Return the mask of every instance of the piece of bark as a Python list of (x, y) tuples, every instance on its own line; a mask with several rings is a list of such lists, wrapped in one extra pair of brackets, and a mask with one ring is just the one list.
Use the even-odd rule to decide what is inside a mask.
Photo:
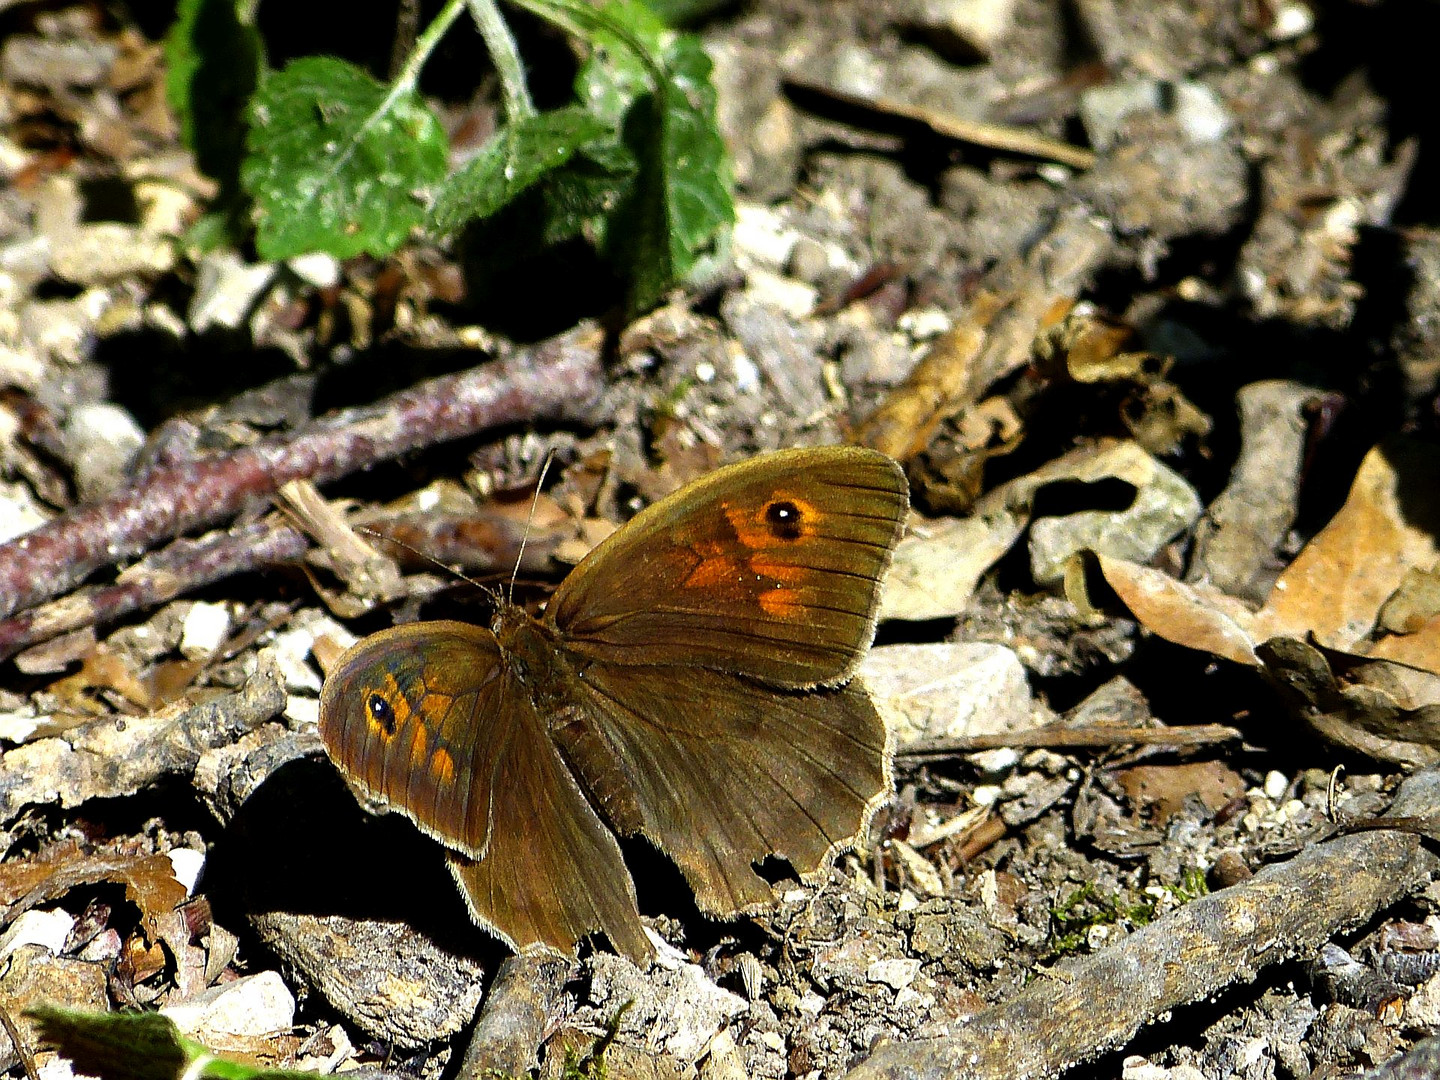
[(1241, 417), (1241, 446), (1226, 489), (1211, 503), (1196, 530), (1195, 554), (1186, 581), (1206, 581), (1224, 593), (1260, 604), (1265, 601), (1279, 568), (1275, 554), (1296, 517), (1308, 424), (1304, 414), (1305, 406), (1319, 396), (1316, 390), (1291, 381), (1270, 380), (1244, 385), (1236, 395)]
[(111, 623), (136, 611), (151, 608), (226, 577), (299, 559), (310, 545), (303, 533), (287, 524), (269, 520), (244, 524), (196, 539), (180, 539), (124, 570), (114, 584), (79, 591), (0, 621), (0, 660), (35, 645), (82, 628)]
[(552, 953), (531, 951), (512, 955), (502, 963), (477, 1018), (458, 1076), (460, 1080), (488, 1080), (493, 1076), (527, 1076), (537, 1063), (539, 1047), (553, 1023), (560, 1006), (563, 988), (571, 967), (570, 962)]
[(233, 741), (282, 711), (286, 703), (286, 689), (272, 653), (260, 651), (256, 670), (239, 690), (197, 705), (168, 707), (148, 716), (108, 716), (53, 737), (39, 739), (7, 751), (0, 759), (0, 822), (9, 823), (30, 806), (55, 804), (68, 809), (91, 799), (128, 796), (166, 775), (190, 774), (205, 750)]
[[(1142, 1026), (1181, 1006), (1210, 997), (1235, 981), (1251, 981), (1268, 965), (1311, 952), (1334, 935), (1357, 926), (1400, 899), (1434, 861), (1415, 836), (1399, 831), (1379, 831), (1343, 837), (1313, 846), (1287, 862), (1267, 867), (1244, 883), (1198, 899), (1095, 954), (1061, 966), (1008, 1000), (971, 1018), (958, 1034), (939, 1039), (888, 1044), (847, 1075), (847, 1080), (934, 1080), (963, 1075), (969, 1080), (1019, 1080), (1054, 1076), (1073, 1065), (1125, 1044)], [(1416, 774), (1403, 784), (1390, 815), (1421, 814), (1440, 802), (1440, 770)]]
[(99, 568), (136, 555), (156, 543), (223, 521), (294, 478), (323, 483), (420, 447), (469, 435), (495, 425), (586, 415), (600, 391), (602, 331), (587, 324), (531, 349), (518, 350), (503, 360), (420, 384), (374, 405), (327, 416), (297, 434), (267, 439), (232, 452), (155, 467), (138, 483), (97, 504), (81, 507), (0, 546), (0, 616), (7, 616), (62, 593)]
[(483, 966), (473, 958), (448, 951), (404, 922), (280, 911), (260, 911), (247, 915), (260, 940), (286, 963), (293, 966), (341, 1014), (365, 1032), (405, 1050), (418, 1050), (455, 1036), (474, 1016), (482, 995)]
[[(1119, 250), (1118, 240), (1085, 208), (1076, 206), (1061, 212), (1043, 235), (1026, 251), (992, 269), (980, 284), (975, 296), (985, 298), (983, 317), (979, 321), (984, 340), (944, 354), (959, 369), (948, 374), (935, 369), (939, 358), (916, 380), (924, 386), (902, 384), (860, 427), (859, 442), (894, 452), (907, 450), (915, 452), (920, 433), (935, 430), (940, 420), (955, 415), (1001, 379), (1029, 363), (1036, 336), (1056, 310), (1075, 300), (1093, 277)], [(917, 408), (912, 400), (919, 392), (924, 406)]]

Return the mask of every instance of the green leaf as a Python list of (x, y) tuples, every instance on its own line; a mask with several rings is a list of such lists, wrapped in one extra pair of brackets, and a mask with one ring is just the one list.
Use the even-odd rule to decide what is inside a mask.
[(164, 41), (167, 98), (180, 123), (182, 139), (194, 154), (198, 168), (219, 183), (213, 236), (219, 243), (234, 243), (245, 233), (239, 223), (241, 200), (239, 174), (244, 152), (244, 111), (264, 68), (263, 42), (254, 26), (239, 17), (236, 0), (179, 0), (176, 17)]
[(640, 0), (612, 0), (601, 9), (591, 9), (586, 24), (579, 27), (591, 45), (590, 56), (577, 75), (575, 90), (579, 99), (591, 113), (609, 124), (618, 132), (635, 101), (652, 90), (663, 69), (665, 44), (670, 35), (662, 21)]
[(580, 234), (597, 219), (612, 212), (628, 194), (638, 169), (638, 164), (629, 148), (618, 142), (602, 142), (585, 147), (566, 166), (547, 177), (541, 187), (540, 242), (546, 245), (561, 243)]
[(646, 4), (659, 18), (672, 27), (686, 24), (729, 5), (734, 0), (643, 0)]
[(694, 272), (707, 250), (715, 245), (734, 218), (728, 161), (715, 119), (715, 91), (709, 80), (711, 63), (696, 39), (680, 35), (664, 50), (664, 78), (654, 92), (638, 99), (627, 114), (623, 137), (639, 161), (639, 173), (631, 194), (606, 221), (603, 249), (631, 283), (627, 307), (633, 315), (659, 304), (667, 290)]
[(395, 250), (424, 219), (429, 190), (444, 179), (447, 168), (447, 140), (436, 118), (413, 91), (392, 92), (361, 70), (334, 57), (304, 57), (263, 78), (249, 110), (248, 154), (241, 171), (242, 183), (257, 205), (257, 247), (263, 258), (277, 260), (316, 250), (342, 258), (365, 252), (382, 257)]
[(505, 127), (463, 168), (449, 178), (440, 190), (430, 214), (429, 227), (440, 234), (452, 232), (472, 220), (490, 217), (548, 174), (562, 168), (587, 145), (611, 140), (611, 132), (603, 122), (575, 106), (526, 117)]
[(35, 1022), (40, 1038), (72, 1062), (76, 1072), (106, 1080), (202, 1080), (314, 1080), (318, 1073), (292, 1070), (261, 1069), (214, 1056), (206, 1046), (182, 1037), (169, 1019), (157, 1013), (124, 1012), (116, 1013), (96, 1013), (39, 1005), (26, 1011)]

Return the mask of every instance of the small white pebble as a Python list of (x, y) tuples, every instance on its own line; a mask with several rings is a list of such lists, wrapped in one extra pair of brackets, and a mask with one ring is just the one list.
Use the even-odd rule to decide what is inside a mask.
[(0, 740), (18, 745), (28, 740), (40, 726), (42, 717), (30, 716), (19, 713), (0, 713)]
[(700, 382), (706, 384), (712, 383), (716, 376), (717, 372), (715, 365), (709, 361), (702, 361), (697, 363), (694, 370), (695, 378)]
[(1274, 13), (1269, 32), (1272, 39), (1278, 41), (1290, 40), (1310, 32), (1315, 24), (1314, 13), (1307, 4), (1298, 2), (1280, 6)]
[(196, 885), (205, 862), (205, 854), (197, 850), (183, 847), (173, 849), (167, 853), (172, 865), (172, 871), (177, 881), (186, 887), (187, 895), (193, 895)]
[(1289, 786), (1289, 780), (1284, 774), (1273, 769), (1266, 775), (1263, 788), (1265, 796), (1273, 801), (1283, 797)]
[(284, 679), (287, 689), (293, 692), (305, 692), (318, 695), (322, 684), (321, 675), (308, 663), (316, 635), (315, 627), (300, 625), (277, 634), (274, 643), (277, 664)]
[(875, 961), (866, 970), (867, 981), (886, 985), (899, 991), (913, 982), (919, 971), (921, 960), (909, 958), (889, 958)]
[(203, 660), (213, 655), (225, 639), (231, 624), (231, 617), (228, 605), (220, 603), (196, 602), (185, 616), (179, 648), (182, 655), (191, 660)]
[(1124, 1058), (1121, 1069), (1121, 1080), (1165, 1080), (1168, 1076), (1167, 1070), (1160, 1066), (1150, 1062), (1144, 1056), (1135, 1055)]
[(217, 985), (188, 999), (165, 1006), (160, 1011), (174, 1022), (183, 1034), (195, 1035), (210, 1043), (223, 1036), (261, 1036), (289, 1030), (294, 1024), (295, 1000), (278, 972), (271, 970)]
[(38, 945), (57, 955), (61, 952), (76, 919), (63, 910), (46, 910), (32, 909), (21, 914), (0, 938), (0, 959), (7, 957), (24, 945)]
[(971, 755), (971, 761), (984, 776), (1000, 776), (1007, 773), (1020, 762), (1020, 754), (1016, 749), (1007, 747), (985, 751), (981, 751)]
[(316, 697), (291, 694), (287, 696), (287, 700), (283, 715), (290, 723), (290, 727), (294, 730), (318, 725), (318, 713), (319, 701)]
[(939, 308), (923, 308), (905, 312), (897, 321), (897, 325), (915, 341), (929, 341), (949, 331), (954, 326), (951, 316)]
[(738, 351), (731, 358), (734, 381), (737, 392), (747, 394), (758, 392), (761, 385), (761, 376), (758, 366), (747, 356)]
[(333, 256), (318, 252), (313, 252), (291, 258), (287, 262), (289, 269), (304, 281), (318, 288), (329, 288), (339, 283), (341, 270), (338, 262)]
[(972, 801), (978, 806), (992, 806), (1001, 798), (1002, 790), (998, 785), (979, 785), (971, 793)]

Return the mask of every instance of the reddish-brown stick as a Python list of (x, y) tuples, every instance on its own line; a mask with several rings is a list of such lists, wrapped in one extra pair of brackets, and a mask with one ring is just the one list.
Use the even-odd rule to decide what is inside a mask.
[(492, 426), (531, 420), (574, 417), (591, 407), (602, 386), (600, 330), (584, 326), (498, 362), (426, 382), (371, 406), (321, 418), (298, 434), (264, 440), (232, 452), (161, 467), (148, 474), (143, 482), (98, 503), (77, 508), (31, 532), (0, 546), (0, 619), (67, 591), (99, 568), (139, 554), (152, 545), (225, 520), (293, 479), (308, 478), (320, 484), (420, 447), (469, 435)]

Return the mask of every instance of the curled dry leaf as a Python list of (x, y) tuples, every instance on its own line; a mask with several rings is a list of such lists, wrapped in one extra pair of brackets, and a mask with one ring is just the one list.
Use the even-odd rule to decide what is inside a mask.
[[(1413, 587), (1416, 571), (1430, 572), (1440, 559), (1437, 537), (1440, 515), (1432, 499), (1440, 478), (1440, 459), (1426, 448), (1399, 442), (1374, 448), (1363, 461), (1344, 506), (1283, 573), (1258, 611), (1208, 585), (1183, 583), (1137, 563), (1101, 554), (1099, 563), (1107, 581), (1147, 630), (1175, 643), (1266, 670), (1294, 698), (1299, 712), (1324, 736), (1382, 760), (1410, 764), (1440, 760), (1440, 734), (1433, 711), (1440, 707), (1440, 631), (1434, 618), (1420, 622), (1414, 632), (1383, 635), (1381, 614), (1403, 587)], [(1402, 628), (1416, 623), (1402, 618), (1385, 622)]]
[(929, 446), (939, 425), (974, 403), (984, 386), (976, 385), (975, 361), (985, 341), (988, 326), (1003, 305), (992, 294), (982, 293), (974, 299), (958, 325), (939, 337), (901, 385), (895, 389), (858, 430), (856, 441), (905, 462)]
[(898, 544), (882, 602), (882, 617), (915, 620), (952, 617), (963, 611), (981, 576), (1008, 550), (1030, 522), (1036, 494), (1047, 485), (1066, 481), (1090, 484), (1116, 479), (1135, 488), (1135, 497), (1124, 509), (1087, 511), (1036, 521), (1031, 530), (1032, 571), (1038, 582), (1057, 584), (1063, 579), (1067, 562), (1082, 549), (1100, 551), (1121, 559), (1146, 560), (1197, 519), (1202, 505), (1191, 486), (1133, 442), (1109, 440), (1077, 449), (984, 495), (967, 518), (913, 521), (908, 533)]
[(124, 886), (126, 898), (139, 908), (150, 939), (155, 942), (159, 936), (158, 918), (173, 911), (188, 896), (185, 886), (176, 879), (172, 862), (167, 855), (84, 854), (75, 842), (64, 842), (48, 849), (37, 856), (0, 865), (0, 903), (6, 905), (2, 921), (7, 924), (24, 912), (42, 903), (59, 899), (74, 888), (106, 882)]

